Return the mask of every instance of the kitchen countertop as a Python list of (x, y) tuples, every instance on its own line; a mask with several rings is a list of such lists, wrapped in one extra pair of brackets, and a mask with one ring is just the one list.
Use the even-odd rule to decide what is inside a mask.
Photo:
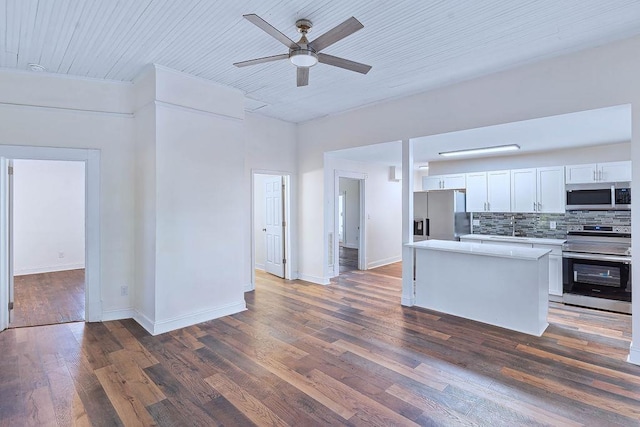
[(536, 237), (518, 237), (498, 235), (474, 234), (467, 234), (460, 237), (462, 239), (486, 240), (489, 241), (493, 240), (498, 241), (518, 243), (542, 244), (549, 245), (556, 245), (560, 246), (566, 242), (566, 239), (534, 238)]
[(464, 254), (527, 260), (537, 260), (550, 252), (549, 249), (532, 248), (513, 246), (488, 245), (478, 243), (438, 240), (426, 240), (428, 241), (417, 242), (410, 244), (406, 244), (405, 246), (417, 249), (423, 249), (459, 253)]

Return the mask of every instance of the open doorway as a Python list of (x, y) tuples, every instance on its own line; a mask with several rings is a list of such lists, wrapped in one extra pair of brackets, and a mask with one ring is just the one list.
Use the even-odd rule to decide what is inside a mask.
[(333, 275), (336, 276), (356, 270), (366, 270), (364, 216), (365, 185), (366, 175), (360, 173), (335, 170), (335, 210), (334, 235), (338, 237), (333, 241), (335, 258), (339, 261), (333, 264)]
[(253, 271), (252, 284), (255, 284), (255, 270), (260, 270), (281, 278), (290, 279), (292, 274), (290, 265), (291, 239), (289, 230), (290, 224), (290, 176), (286, 174), (270, 173), (253, 173)]
[(339, 264), (340, 274), (359, 269), (358, 261), (359, 257), (360, 231), (360, 182), (358, 179), (339, 177), (338, 213), (339, 258)]
[(85, 161), (11, 160), (9, 187), (9, 212), (10, 260), (13, 272), (9, 278), (9, 296), (10, 300), (9, 323), (10, 328), (71, 322), (85, 321)]

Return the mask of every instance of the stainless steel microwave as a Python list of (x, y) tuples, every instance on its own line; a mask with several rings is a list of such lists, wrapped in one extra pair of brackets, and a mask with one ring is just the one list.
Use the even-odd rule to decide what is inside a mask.
[(566, 210), (631, 210), (631, 189), (629, 183), (617, 183), (615, 184), (590, 184), (566, 185)]

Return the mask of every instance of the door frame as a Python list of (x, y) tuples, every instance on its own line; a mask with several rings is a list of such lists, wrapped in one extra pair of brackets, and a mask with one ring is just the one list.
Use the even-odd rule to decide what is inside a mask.
[(283, 193), (284, 207), (283, 218), (285, 222), (283, 239), (285, 248), (284, 253), (285, 259), (287, 260), (284, 268), (285, 280), (294, 280), (298, 278), (294, 276), (294, 266), (296, 262), (292, 248), (293, 235), (292, 210), (292, 193), (293, 177), (295, 175), (290, 172), (270, 170), (251, 169), (251, 201), (250, 224), (251, 247), (250, 248), (251, 272), (250, 274), (251, 280), (249, 284), (245, 286), (245, 292), (251, 291), (255, 290), (255, 284), (256, 280), (255, 271), (255, 265), (256, 261), (255, 256), (256, 239), (255, 232), (255, 175), (263, 175), (282, 176), (285, 188)]
[[(96, 322), (102, 320), (101, 284), (100, 277), (100, 150), (25, 146), (0, 145), (0, 156), (8, 159), (17, 160), (83, 161), (85, 165), (85, 322)], [(8, 307), (8, 275), (2, 274), (0, 278), (0, 331), (8, 327), (9, 314)], [(8, 246), (9, 242), (7, 234), (8, 220), (3, 213), (0, 218), (0, 247), (6, 250), (1, 251), (0, 265), (8, 266)], [(4, 213), (7, 209), (8, 181), (3, 177), (0, 181), (0, 207)]]
[(340, 178), (356, 179), (359, 183), (359, 202), (360, 208), (358, 250), (358, 270), (367, 270), (366, 255), (366, 216), (365, 203), (366, 199), (365, 195), (367, 175), (366, 173), (338, 170), (334, 170), (334, 221), (333, 234), (335, 237), (333, 240), (333, 277), (339, 276), (340, 272), (338, 231), (339, 223), (338, 200), (340, 193), (339, 182)]

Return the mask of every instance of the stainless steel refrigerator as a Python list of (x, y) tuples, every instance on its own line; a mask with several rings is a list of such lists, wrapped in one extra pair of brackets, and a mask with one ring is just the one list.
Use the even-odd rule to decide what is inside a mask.
[(421, 228), (423, 231), (423, 235), (422, 239), (416, 239), (414, 230), (414, 240), (423, 240), (424, 238), (442, 240), (459, 240), (461, 235), (470, 234), (470, 214), (466, 212), (466, 196), (464, 190), (436, 190), (427, 192), (418, 192), (414, 193), (414, 221), (423, 221)]

